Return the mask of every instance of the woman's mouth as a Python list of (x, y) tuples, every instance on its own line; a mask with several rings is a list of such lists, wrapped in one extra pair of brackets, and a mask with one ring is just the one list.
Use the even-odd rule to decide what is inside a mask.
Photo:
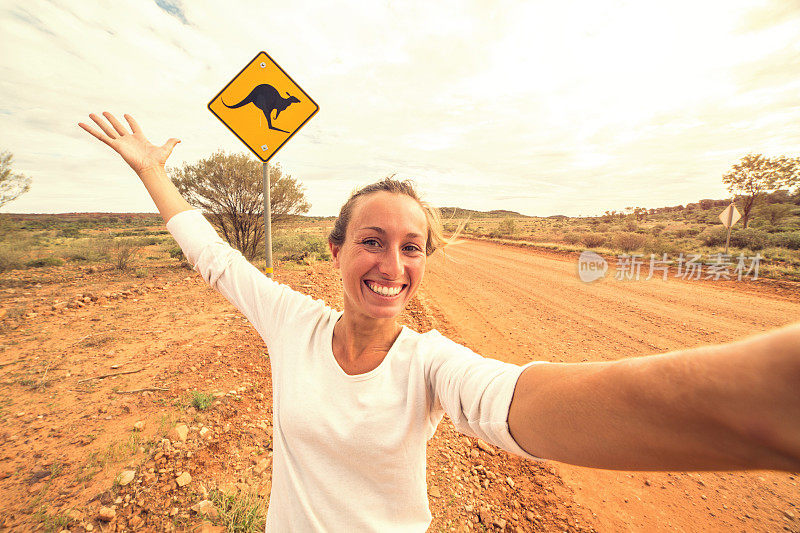
[(368, 289), (372, 292), (381, 296), (390, 298), (395, 297), (406, 287), (406, 285), (396, 286), (392, 287), (381, 285), (371, 281), (366, 281), (364, 282)]

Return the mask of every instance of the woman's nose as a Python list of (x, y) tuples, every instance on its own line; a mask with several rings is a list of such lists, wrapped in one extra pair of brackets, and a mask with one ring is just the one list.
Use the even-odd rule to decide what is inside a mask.
[(389, 248), (382, 255), (381, 261), (379, 268), (383, 275), (390, 279), (395, 280), (401, 277), (403, 273), (404, 266), (403, 266), (401, 250), (397, 249)]

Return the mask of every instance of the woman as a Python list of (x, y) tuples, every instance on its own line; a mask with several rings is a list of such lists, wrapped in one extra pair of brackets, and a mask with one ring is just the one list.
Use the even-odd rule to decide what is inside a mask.
[(148, 142), (134, 118), (125, 115), (130, 132), (110, 113), (103, 113), (108, 122), (90, 114), (103, 133), (81, 122), (80, 126), (119, 153), (142, 180), (171, 231), (195, 269), (248, 317), (266, 342), (270, 354), (274, 394), (274, 462), (267, 530), (363, 531), (425, 531), (431, 520), (425, 489), (425, 445), (446, 411), (461, 432), (482, 438), (521, 457), (551, 459), (590, 467), (620, 469), (763, 469), (800, 470), (800, 326), (796, 325), (736, 343), (613, 362), (572, 364), (534, 363), (521, 367), (481, 357), (432, 331), (422, 335), (397, 324), (397, 318), (423, 279), (427, 256), (443, 243), (435, 212), (419, 200), (409, 184), (386, 179), (359, 191), (345, 205), (328, 240), (334, 263), (343, 278), (344, 312), (339, 312), (270, 280), (221, 240), (201, 215), (182, 198), (167, 177), (163, 166), (178, 140), (172, 138), (160, 148)]

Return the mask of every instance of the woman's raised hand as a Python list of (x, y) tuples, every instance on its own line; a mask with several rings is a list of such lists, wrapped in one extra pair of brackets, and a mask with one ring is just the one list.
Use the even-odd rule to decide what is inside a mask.
[(89, 114), (90, 117), (104, 133), (98, 132), (94, 127), (79, 122), (79, 126), (120, 154), (136, 173), (140, 175), (147, 170), (155, 168), (163, 168), (174, 147), (180, 140), (171, 137), (163, 146), (156, 146), (147, 140), (138, 124), (132, 116), (125, 113), (124, 117), (128, 123), (132, 132), (128, 132), (126, 128), (109, 112), (104, 112), (103, 116), (107, 119), (108, 124), (95, 114)]

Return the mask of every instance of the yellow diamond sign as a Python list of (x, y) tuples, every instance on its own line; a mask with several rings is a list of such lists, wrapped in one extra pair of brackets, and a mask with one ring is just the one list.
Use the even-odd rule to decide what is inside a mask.
[(267, 53), (262, 51), (231, 80), (208, 104), (208, 109), (221, 121), (262, 161), (267, 162), (320, 108)]

